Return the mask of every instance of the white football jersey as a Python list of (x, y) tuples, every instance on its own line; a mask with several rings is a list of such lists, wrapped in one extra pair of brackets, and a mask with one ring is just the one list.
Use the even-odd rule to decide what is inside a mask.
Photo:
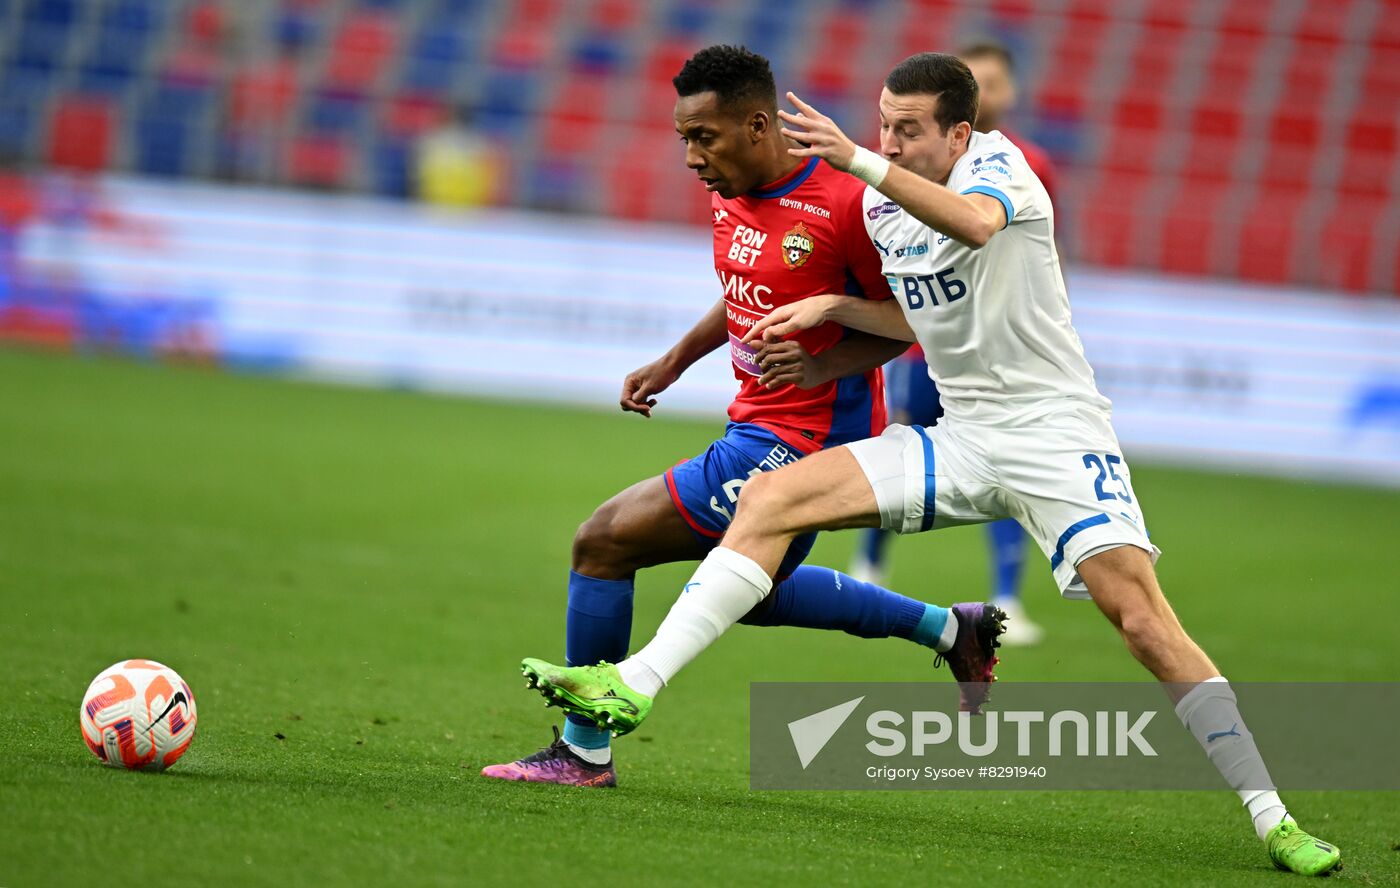
[(1071, 324), (1070, 309), (1055, 245), (1053, 208), (1045, 188), (1027, 164), (1021, 150), (999, 132), (973, 133), (967, 153), (955, 164), (946, 186), (960, 194), (981, 193), (997, 198), (1004, 206), (1009, 224), (978, 251), (926, 226), (873, 188), (866, 189), (864, 203), (866, 229), (881, 254), (887, 280), (923, 350), (948, 417), (986, 423), (1008, 422), (1028, 408), (1088, 405), (1107, 410), (1110, 402), (1098, 392), (1079, 338)]

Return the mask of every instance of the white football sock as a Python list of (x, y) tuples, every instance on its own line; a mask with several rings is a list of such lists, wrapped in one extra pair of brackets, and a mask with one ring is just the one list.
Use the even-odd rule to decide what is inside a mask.
[(582, 759), (592, 764), (599, 765), (607, 764), (611, 759), (611, 753), (610, 746), (604, 746), (600, 748), (587, 748), (567, 743), (569, 750)]
[(618, 666), (624, 681), (634, 689), (652, 696), (685, 666), (764, 598), (771, 590), (772, 580), (758, 564), (736, 551), (721, 546), (713, 549), (700, 565), (649, 643)]
[(948, 613), (943, 630), (935, 646), (936, 652), (945, 652), (951, 649), (957, 637), (959, 622), (957, 615), (952, 609), (948, 607)]
[(1216, 676), (1199, 684), (1184, 696), (1175, 706), (1178, 717), (1203, 747), (1208, 757), (1230, 786), (1235, 789), (1250, 814), (1257, 834), (1262, 841), (1281, 820), (1292, 820), (1280, 798), (1254, 741), (1239, 712), (1235, 695), (1224, 676)]
[(651, 667), (636, 659), (635, 655), (618, 664), (619, 673), (624, 683), (629, 687), (649, 697), (655, 697), (657, 693), (665, 684), (661, 677)]

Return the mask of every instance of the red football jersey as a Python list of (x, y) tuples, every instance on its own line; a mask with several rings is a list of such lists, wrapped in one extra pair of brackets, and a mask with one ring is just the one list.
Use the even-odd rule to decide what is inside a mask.
[[(731, 200), (712, 195), (715, 267), (725, 300), (732, 361), (741, 389), (728, 410), (730, 420), (762, 426), (805, 453), (880, 434), (886, 424), (883, 378), (879, 369), (805, 390), (789, 384), (769, 391), (757, 383), (761, 375), (752, 346), (739, 342), (754, 323), (777, 307), (825, 293), (846, 293), (855, 298), (888, 299), (890, 295), (879, 258), (861, 219), (864, 183), (813, 157), (786, 177)], [(811, 355), (835, 346), (849, 331), (837, 324), (828, 323), (794, 336)]]

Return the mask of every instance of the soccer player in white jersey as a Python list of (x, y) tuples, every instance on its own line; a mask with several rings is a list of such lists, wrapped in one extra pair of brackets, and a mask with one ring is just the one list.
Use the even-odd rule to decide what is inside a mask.
[(907, 533), (1013, 517), (1039, 542), (1065, 598), (1090, 598), (1120, 633), (1130, 652), (1160, 681), (1176, 703), (1176, 712), (1244, 803), (1275, 866), (1317, 876), (1341, 867), (1340, 850), (1301, 831), (1268, 781), (1266, 769), (1225, 678), (1181, 626), (1158, 585), (1152, 565), (1157, 556), (1110, 421), (1109, 402), (1099, 392), (1073, 326), (1054, 242), (1054, 214), (1048, 195), (1015, 145), (998, 132), (974, 133), (978, 88), (966, 65), (950, 54), (920, 53), (899, 64), (887, 78), (880, 99), (881, 155), (854, 145), (831, 120), (788, 93), (798, 113), (780, 112), (799, 157), (815, 156), (868, 182), (865, 220), (896, 298), (880, 302), (817, 296), (774, 310), (748, 336), (772, 340), (830, 321), (886, 337), (919, 341), (944, 401), (945, 418), (932, 428), (891, 425), (883, 435), (819, 453), (748, 482), (722, 544), (707, 555), (649, 644), (619, 664), (564, 669), (530, 658), (522, 667), (547, 694), (625, 734), (645, 719), (660, 688), (769, 592), (774, 572), (793, 537), (810, 531), (877, 526)]

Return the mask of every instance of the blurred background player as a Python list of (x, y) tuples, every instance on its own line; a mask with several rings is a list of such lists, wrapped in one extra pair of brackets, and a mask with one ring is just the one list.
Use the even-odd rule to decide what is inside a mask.
[[(770, 310), (813, 296), (841, 291), (854, 299), (888, 300), (891, 296), (878, 256), (865, 231), (861, 182), (817, 159), (799, 160), (788, 153), (794, 143), (779, 133), (775, 84), (767, 59), (741, 48), (714, 45), (695, 54), (676, 77), (675, 127), (686, 147), (685, 162), (712, 195), (714, 264), (723, 294), (707, 314), (661, 358), (627, 375), (620, 400), (621, 409), (650, 417), (657, 398), (701, 357), (728, 345), (738, 386), (725, 434), (702, 453), (625, 490), (600, 506), (575, 535), (566, 619), (566, 660), (572, 667), (619, 662), (629, 653), (636, 571), (661, 564), (702, 559), (716, 547), (732, 519), (741, 488), (751, 477), (800, 460), (813, 453), (878, 434), (886, 425), (881, 365), (904, 349), (904, 343), (827, 324), (773, 346), (750, 346), (740, 341)], [(934, 650), (965, 689), (991, 681), (1003, 615), (987, 603), (933, 606), (803, 561), (816, 540), (813, 533), (796, 539), (776, 573), (780, 583), (740, 621), (748, 624), (840, 630), (865, 638), (901, 637)], [(616, 784), (608, 729), (580, 715), (570, 715), (555, 742), (534, 755), (482, 769), (487, 778), (599, 787)]]
[[(957, 55), (968, 65), (978, 83), (981, 100), (975, 129), (980, 132), (999, 130), (1021, 148), (1029, 165), (1055, 200), (1055, 179), (1053, 166), (1047, 153), (1022, 137), (1009, 131), (1004, 119), (1017, 103), (1017, 85), (1013, 60), (1005, 45), (992, 41), (978, 41), (964, 45)], [(1028, 617), (1020, 596), (1028, 537), (1017, 521), (1009, 518), (986, 525), (992, 573), (993, 601), (1008, 617), (1003, 643), (1010, 645), (1032, 645), (1042, 640), (1045, 631)], [(934, 425), (943, 413), (936, 385), (929, 375), (922, 350), (917, 343), (885, 368), (890, 420), (894, 423), (925, 426)], [(861, 540), (849, 570), (851, 575), (864, 581), (879, 584), (886, 582), (889, 569), (889, 531), (869, 529), (861, 532)]]
[(415, 147), (415, 170), (418, 195), (427, 203), (453, 207), (472, 207), (487, 204), (493, 199), (496, 186), (503, 177), (505, 166), (496, 148), (473, 127), (469, 110), (460, 106), (449, 119), (423, 135)]

